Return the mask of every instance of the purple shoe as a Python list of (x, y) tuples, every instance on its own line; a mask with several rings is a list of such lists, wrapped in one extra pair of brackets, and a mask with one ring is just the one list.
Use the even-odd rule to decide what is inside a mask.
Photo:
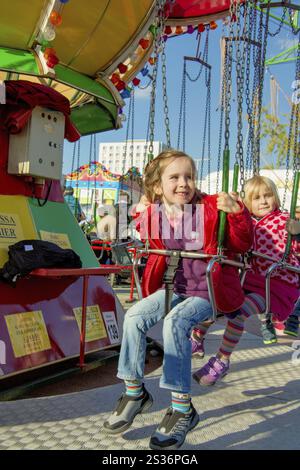
[(204, 366), (193, 374), (193, 377), (199, 384), (207, 386), (208, 385), (213, 385), (220, 379), (224, 377), (227, 373), (229, 369), (229, 362), (224, 362), (218, 358), (213, 356), (209, 360)]
[(190, 341), (191, 339), (192, 349), (192, 357), (199, 358), (204, 358), (205, 354), (204, 345), (204, 340), (197, 340), (192, 337), (194, 336), (191, 336)]

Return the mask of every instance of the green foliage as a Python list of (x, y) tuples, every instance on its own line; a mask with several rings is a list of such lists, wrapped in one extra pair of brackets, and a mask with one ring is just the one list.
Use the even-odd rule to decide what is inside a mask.
[[(276, 157), (276, 161), (275, 168), (279, 168), (285, 165), (288, 147), (288, 137), (289, 129), (288, 116), (284, 115), (287, 119), (287, 123), (281, 123), (277, 117), (271, 114), (270, 115), (265, 107), (262, 111), (261, 130), (261, 138), (265, 138), (267, 142), (266, 149), (266, 153)], [(266, 165), (270, 168), (272, 166)]]

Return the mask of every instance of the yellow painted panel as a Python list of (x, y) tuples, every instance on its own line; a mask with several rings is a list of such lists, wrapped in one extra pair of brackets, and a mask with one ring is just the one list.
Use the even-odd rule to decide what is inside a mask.
[(42, 12), (47, 4), (47, 0), (31, 0), (27, 2), (23, 0), (14, 0), (12, 1), (1, 1), (0, 14), (0, 20), (1, 24), (0, 33), (0, 44), (3, 46), (20, 49), (28, 49), (28, 43), (38, 23)]
[(63, 13), (63, 23), (57, 30), (56, 38), (52, 43), (62, 63), (69, 65), (77, 71), (93, 76), (95, 72), (106, 67), (114, 57), (119, 55), (124, 48), (129, 46), (134, 36), (147, 18), (153, 4), (153, 0), (89, 0), (89, 2), (69, 2), (66, 6)]
[(35, 239), (39, 238), (36, 231), (26, 197), (22, 196), (6, 196), (0, 195), (0, 266), (1, 268), (8, 258), (8, 246), (24, 239)]

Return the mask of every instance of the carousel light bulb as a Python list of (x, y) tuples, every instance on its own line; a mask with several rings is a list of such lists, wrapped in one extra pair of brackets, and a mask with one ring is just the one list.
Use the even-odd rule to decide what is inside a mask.
[(59, 26), (62, 22), (62, 17), (58, 12), (54, 11), (52, 11), (49, 18), (50, 23), (55, 26)]
[(44, 58), (47, 60), (50, 55), (55, 56), (56, 54), (56, 52), (54, 48), (51, 48), (47, 47), (44, 52)]
[(215, 21), (211, 21), (213, 22), (210, 22), (210, 29), (213, 30), (217, 29), (217, 23)]
[(178, 35), (182, 34), (183, 32), (183, 28), (180, 26), (176, 26), (175, 34)]
[(188, 25), (187, 32), (189, 34), (193, 34), (194, 30), (194, 26), (190, 25)]
[(51, 26), (47, 26), (44, 30), (42, 34), (43, 34), (43, 38), (47, 40), (47, 41), (51, 41), (55, 39), (56, 35), (55, 31), (54, 30)]
[(50, 42), (44, 39), (43, 38), (40, 42), (42, 50), (42, 51), (46, 49), (48, 47), (49, 43)]
[(151, 25), (149, 28), (149, 30), (153, 35), (155, 38), (157, 34), (157, 27), (155, 25)]

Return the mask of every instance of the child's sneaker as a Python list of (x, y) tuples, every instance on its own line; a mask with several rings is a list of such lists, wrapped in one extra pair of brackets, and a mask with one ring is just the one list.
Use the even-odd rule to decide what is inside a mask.
[(261, 326), (261, 331), (264, 345), (265, 344), (272, 344), (277, 342), (277, 338), (274, 326), (270, 320), (269, 321), (263, 322)]
[(142, 413), (146, 411), (152, 406), (153, 402), (153, 398), (145, 388), (143, 385), (143, 395), (137, 398), (131, 397), (124, 393), (119, 399), (115, 410), (104, 424), (104, 429), (109, 433), (114, 434), (121, 433), (128, 429), (132, 425), (133, 421), (137, 414)]
[(274, 321), (273, 324), (275, 331), (276, 336), (283, 336), (284, 334), (285, 325), (284, 322)]
[(191, 410), (187, 413), (181, 413), (171, 407), (167, 410), (166, 414), (157, 429), (152, 436), (149, 444), (151, 449), (160, 449), (164, 450), (171, 449), (177, 449), (184, 443), (187, 433), (197, 425), (199, 421), (199, 416), (191, 402)]
[(192, 334), (190, 341), (191, 339), (192, 349), (192, 357), (200, 358), (204, 358), (205, 354), (204, 345), (204, 340), (196, 339)]
[(285, 326), (284, 333), (288, 335), (297, 337), (298, 336), (299, 326), (299, 317), (296, 315), (290, 315), (287, 320), (285, 324)]
[(204, 366), (193, 374), (193, 377), (199, 384), (207, 386), (208, 385), (214, 385), (217, 381), (225, 376), (228, 372), (230, 366), (229, 361), (223, 361), (219, 358), (212, 356), (209, 360)]

